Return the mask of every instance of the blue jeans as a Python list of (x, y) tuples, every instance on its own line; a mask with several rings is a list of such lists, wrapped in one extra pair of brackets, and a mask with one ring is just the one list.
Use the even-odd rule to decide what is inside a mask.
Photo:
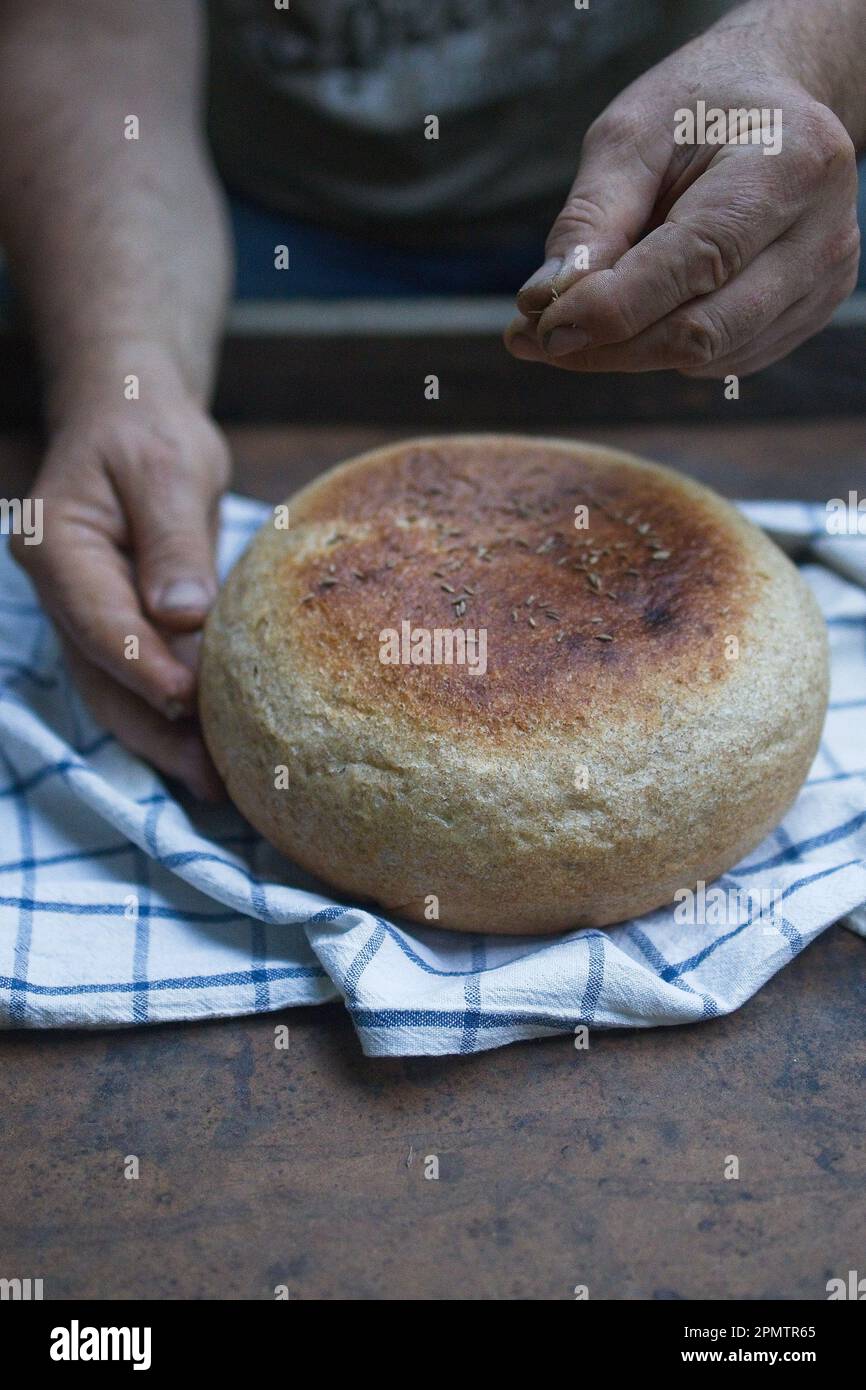
[[(544, 231), (527, 243), (493, 250), (486, 248), (455, 251), (409, 250), (368, 240), (286, 217), (232, 194), (230, 207), (235, 236), (237, 266), (235, 296), (240, 299), (341, 298), (373, 298), (430, 295), (513, 294), (543, 260)], [(274, 263), (276, 246), (288, 247), (289, 269), (276, 269)]]

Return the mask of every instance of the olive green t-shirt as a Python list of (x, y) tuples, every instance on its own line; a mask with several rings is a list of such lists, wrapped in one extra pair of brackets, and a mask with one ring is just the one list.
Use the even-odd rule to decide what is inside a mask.
[(537, 229), (554, 216), (575, 174), (583, 130), (623, 86), (725, 6), (719, 0), (589, 0), (585, 10), (569, 0), (290, 0), (287, 9), (274, 0), (208, 0), (211, 62), (209, 128), (218, 165), (230, 186), (284, 213), (373, 237), (430, 247), (502, 241)]

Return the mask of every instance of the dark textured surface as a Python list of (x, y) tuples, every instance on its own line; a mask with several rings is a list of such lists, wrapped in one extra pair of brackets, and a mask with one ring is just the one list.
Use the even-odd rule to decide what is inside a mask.
[[(232, 1021), (96, 1034), (8, 1034), (0, 1038), (0, 1277), (44, 1278), (47, 1298), (271, 1298), (275, 1284), (288, 1284), (293, 1298), (570, 1298), (575, 1283), (589, 1284), (591, 1298), (825, 1298), (825, 1280), (862, 1267), (866, 1242), (866, 1118), (866, 943), (835, 926), (733, 1016), (686, 1028), (594, 1034), (585, 1053), (565, 1037), (466, 1058), (366, 1061), (339, 1005)], [(608, 431), (607, 440), (682, 464), (728, 493), (828, 496), (862, 484), (862, 424), (847, 422), (813, 431)], [(383, 437), (372, 432), (248, 432), (236, 435), (241, 488), (277, 500), (317, 468)], [(5, 494), (28, 459), (8, 442), (1, 450)], [(290, 1025), (289, 1052), (274, 1050), (274, 1026)], [(438, 1154), (440, 1180), (424, 1180), (423, 1159)], [(139, 1157), (140, 1179), (123, 1178), (124, 1157)], [(722, 1177), (728, 1155), (739, 1157), (739, 1181)]]
[[(100, 1035), (19, 1035), (5, 1037), (0, 1085), (4, 1130), (0, 1177), (4, 1208), (2, 1273), (45, 1278), (45, 1297), (270, 1298), (276, 1284), (288, 1284), (292, 1298), (568, 1299), (575, 1284), (588, 1283), (591, 1298), (824, 1298), (826, 1279), (862, 1267), (866, 1238), (864, 1101), (866, 948), (853, 934), (834, 927), (733, 1017), (683, 1028), (593, 1035), (587, 1052), (577, 1052), (568, 1036), (462, 1059), (365, 1060), (340, 1005), (275, 1016)], [(274, 1050), (274, 1024), (290, 1025), (289, 1052)], [(138, 1181), (124, 1179), (122, 1160), (133, 1153), (141, 1160)], [(425, 1180), (423, 1159), (438, 1154), (440, 1180)], [(740, 1158), (739, 1181), (722, 1177), (728, 1155)]]

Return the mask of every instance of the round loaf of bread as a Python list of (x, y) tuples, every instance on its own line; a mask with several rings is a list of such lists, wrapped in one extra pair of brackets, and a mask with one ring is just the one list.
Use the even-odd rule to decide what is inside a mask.
[(732, 867), (775, 827), (798, 793), (817, 748), (827, 700), (828, 668), (824, 622), (806, 582), (778, 548), (720, 497), (678, 473), (610, 449), (566, 441), (498, 435), (462, 435), (418, 440), (379, 449), (334, 468), (276, 510), (234, 568), (207, 623), (203, 647), (201, 710), (207, 745), (236, 805), (282, 853), (336, 889), (417, 922), (465, 931), (542, 934), (615, 923), (644, 913)]

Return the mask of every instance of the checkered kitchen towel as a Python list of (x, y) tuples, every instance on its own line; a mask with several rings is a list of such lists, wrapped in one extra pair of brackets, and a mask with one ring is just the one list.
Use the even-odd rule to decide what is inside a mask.
[[(724, 926), (678, 925), (670, 908), (607, 931), (583, 930), (550, 940), (465, 936), (400, 924), (340, 900), (279, 858), (232, 809), (206, 810), (178, 799), (152, 771), (94, 726), (69, 682), (53, 635), (26, 580), (0, 545), (0, 1023), (14, 1027), (114, 1026), (250, 1013), (343, 998), (367, 1054), (407, 1055), (477, 1051), (524, 1038), (570, 1033), (578, 1024), (603, 1027), (673, 1024), (712, 1017), (735, 1009), (830, 924), (845, 915), (849, 926), (866, 934), (866, 914), (854, 912), (866, 899), (866, 590), (850, 579), (866, 579), (865, 540), (827, 540), (823, 508), (762, 502), (747, 509), (753, 518), (801, 551), (815, 538), (821, 561), (804, 568), (828, 621), (832, 650), (832, 702), (820, 753), (796, 805), (778, 830), (721, 882), (752, 895), (744, 912)], [(263, 506), (229, 497), (224, 509), (220, 564), (225, 571), (263, 519)], [(771, 915), (766, 910), (761, 888), (780, 894)]]

